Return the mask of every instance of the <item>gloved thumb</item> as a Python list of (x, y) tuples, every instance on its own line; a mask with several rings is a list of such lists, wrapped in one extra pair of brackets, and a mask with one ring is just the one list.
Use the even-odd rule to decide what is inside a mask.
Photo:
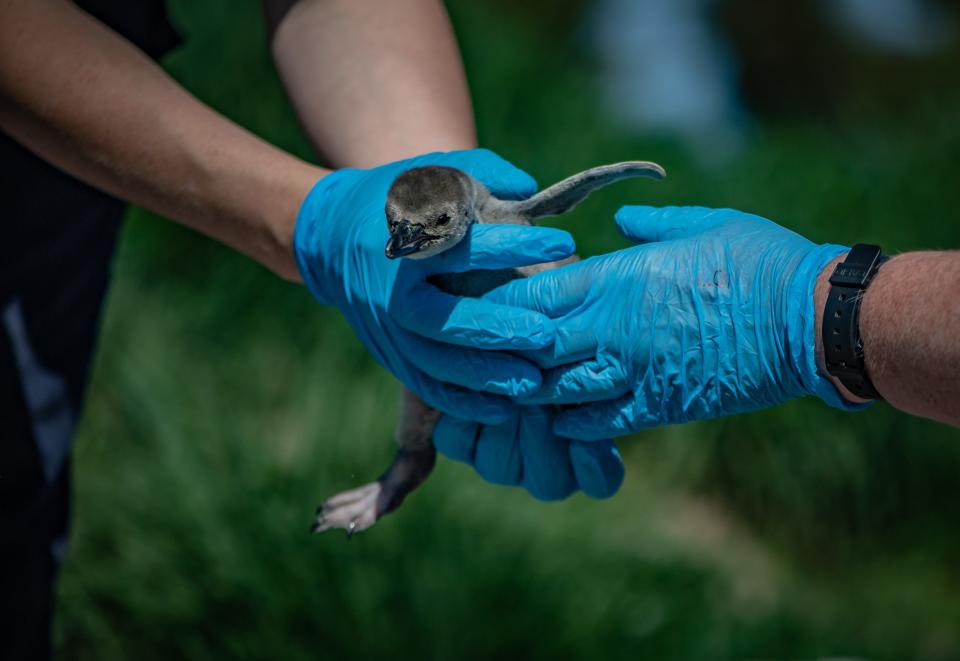
[(717, 210), (701, 207), (681, 207), (623, 206), (615, 215), (615, 221), (622, 234), (627, 238), (638, 243), (656, 242), (686, 237), (700, 232), (720, 222)]

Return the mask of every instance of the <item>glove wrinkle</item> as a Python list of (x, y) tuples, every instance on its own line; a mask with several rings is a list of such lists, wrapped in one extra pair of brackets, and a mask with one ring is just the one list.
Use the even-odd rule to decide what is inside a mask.
[[(560, 300), (570, 312), (555, 317), (557, 339), (551, 359), (565, 366), (559, 379), (548, 373), (545, 389), (533, 396), (540, 402), (572, 403), (575, 393), (589, 393), (589, 401), (577, 402), (555, 420), (556, 433), (583, 441), (636, 431), (652, 426), (712, 418), (772, 406), (803, 395), (816, 395), (830, 405), (850, 409), (859, 408), (844, 401), (816, 365), (813, 290), (818, 275), (831, 259), (846, 250), (843, 246), (818, 245), (763, 218), (729, 209), (627, 207), (616, 213), (619, 230), (641, 244), (507, 285), (492, 293), (492, 298), (543, 311)], [(563, 351), (596, 346), (594, 356), (568, 355)], [(616, 370), (599, 370), (599, 364), (616, 366)]]

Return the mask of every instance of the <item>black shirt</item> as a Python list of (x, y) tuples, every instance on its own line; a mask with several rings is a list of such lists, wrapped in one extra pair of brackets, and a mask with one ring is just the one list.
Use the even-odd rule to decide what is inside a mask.
[[(69, 265), (62, 260), (109, 260), (113, 250), (90, 250), (98, 235), (115, 233), (114, 219), (122, 214), (123, 203), (82, 183), (31, 153), (8, 136), (0, 132), (0, 304), (37, 278), (49, 277), (48, 266), (61, 274)], [(76, 4), (154, 58), (158, 58), (176, 46), (180, 40), (169, 19), (165, 0), (78, 0)]]

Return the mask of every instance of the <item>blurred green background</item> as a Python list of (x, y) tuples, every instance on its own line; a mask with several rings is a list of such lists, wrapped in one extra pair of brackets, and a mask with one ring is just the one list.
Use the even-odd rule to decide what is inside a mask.
[[(76, 456), (76, 508), (72, 544), (60, 587), (55, 639), (63, 659), (565, 658), (743, 659), (845, 656), (884, 659), (960, 659), (960, 432), (898, 413), (882, 403), (852, 416), (807, 399), (760, 413), (645, 432), (620, 442), (627, 467), (626, 483), (614, 498), (599, 503), (578, 495), (562, 503), (540, 504), (521, 491), (485, 485), (469, 468), (441, 459), (435, 474), (399, 511), (349, 543), (342, 535), (307, 535), (314, 506), (329, 494), (375, 478), (391, 459), (398, 384), (367, 355), (336, 311), (316, 305), (308, 293), (228, 250), (136, 209), (125, 229)], [(668, 182), (623, 184), (595, 196), (563, 220), (586, 255), (625, 247), (610, 218), (622, 203), (730, 205), (767, 216), (818, 241), (880, 243), (888, 252), (960, 246), (960, 96), (957, 45), (927, 57), (893, 57), (806, 32), (801, 2), (777, 23), (792, 39), (769, 32), (762, 21), (787, 3), (723, 2), (715, 10), (740, 52), (745, 99), (754, 116), (744, 148), (725, 162), (708, 165), (678, 139), (620, 129), (600, 111), (596, 63), (582, 35), (588, 3), (572, 0), (519, 2), (457, 0), (449, 5), (463, 49), (483, 143), (548, 183), (590, 165), (630, 158), (657, 160), (669, 170)], [(274, 73), (255, 0), (171, 2), (185, 44), (164, 63), (186, 87), (217, 109), (283, 148), (309, 158), (311, 154)]]

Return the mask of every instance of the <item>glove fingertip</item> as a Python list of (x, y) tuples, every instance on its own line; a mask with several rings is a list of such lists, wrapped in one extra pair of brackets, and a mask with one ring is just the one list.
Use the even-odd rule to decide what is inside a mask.
[(624, 205), (619, 208), (615, 214), (615, 219), (619, 221), (622, 220), (628, 220), (638, 216), (647, 215), (660, 210), (660, 207), (649, 205)]
[(614, 215), (615, 223), (620, 233), (629, 240), (640, 243), (648, 240), (648, 233), (646, 229), (662, 210), (660, 208), (647, 205), (627, 205), (620, 208)]
[(570, 232), (556, 228), (545, 228), (536, 228), (542, 235), (542, 240), (544, 244), (543, 251), (544, 255), (551, 261), (556, 261), (567, 258), (575, 253), (576, 249), (576, 243), (574, 238)]
[(520, 200), (529, 198), (538, 191), (538, 183), (532, 176), (525, 171), (501, 159), (504, 164), (500, 170), (498, 180), (492, 186), (488, 186), (495, 195), (502, 199)]
[(517, 172), (517, 180), (515, 183), (515, 188), (517, 199), (527, 199), (536, 193), (539, 189), (539, 185), (535, 178), (526, 172), (518, 169)]
[(481, 148), (470, 151), (484, 161), (481, 168), (473, 173), (495, 195), (500, 198), (513, 200), (526, 199), (538, 191), (538, 184), (532, 176), (489, 149)]
[(555, 502), (564, 500), (577, 491), (576, 485), (568, 485), (561, 488), (543, 485), (536, 482), (525, 482), (524, 487), (528, 493), (536, 499), (545, 502)]
[(605, 499), (614, 495), (622, 485), (625, 475), (624, 465), (615, 444), (609, 439), (596, 442), (570, 441), (571, 462), (580, 488), (587, 496), (596, 499)]
[[(512, 224), (473, 224), (468, 232), (470, 241), (464, 247), (479, 255), (485, 255), (494, 251), (498, 254), (505, 252), (517, 257), (522, 256), (544, 260), (553, 260), (566, 258), (576, 251), (576, 243), (573, 236), (569, 231), (558, 228), (516, 225)], [(526, 263), (533, 261), (527, 258)]]
[(494, 196), (500, 199), (514, 201), (528, 199), (538, 191), (538, 184), (530, 175), (519, 169), (514, 172), (502, 173), (494, 180), (489, 179), (484, 183)]

